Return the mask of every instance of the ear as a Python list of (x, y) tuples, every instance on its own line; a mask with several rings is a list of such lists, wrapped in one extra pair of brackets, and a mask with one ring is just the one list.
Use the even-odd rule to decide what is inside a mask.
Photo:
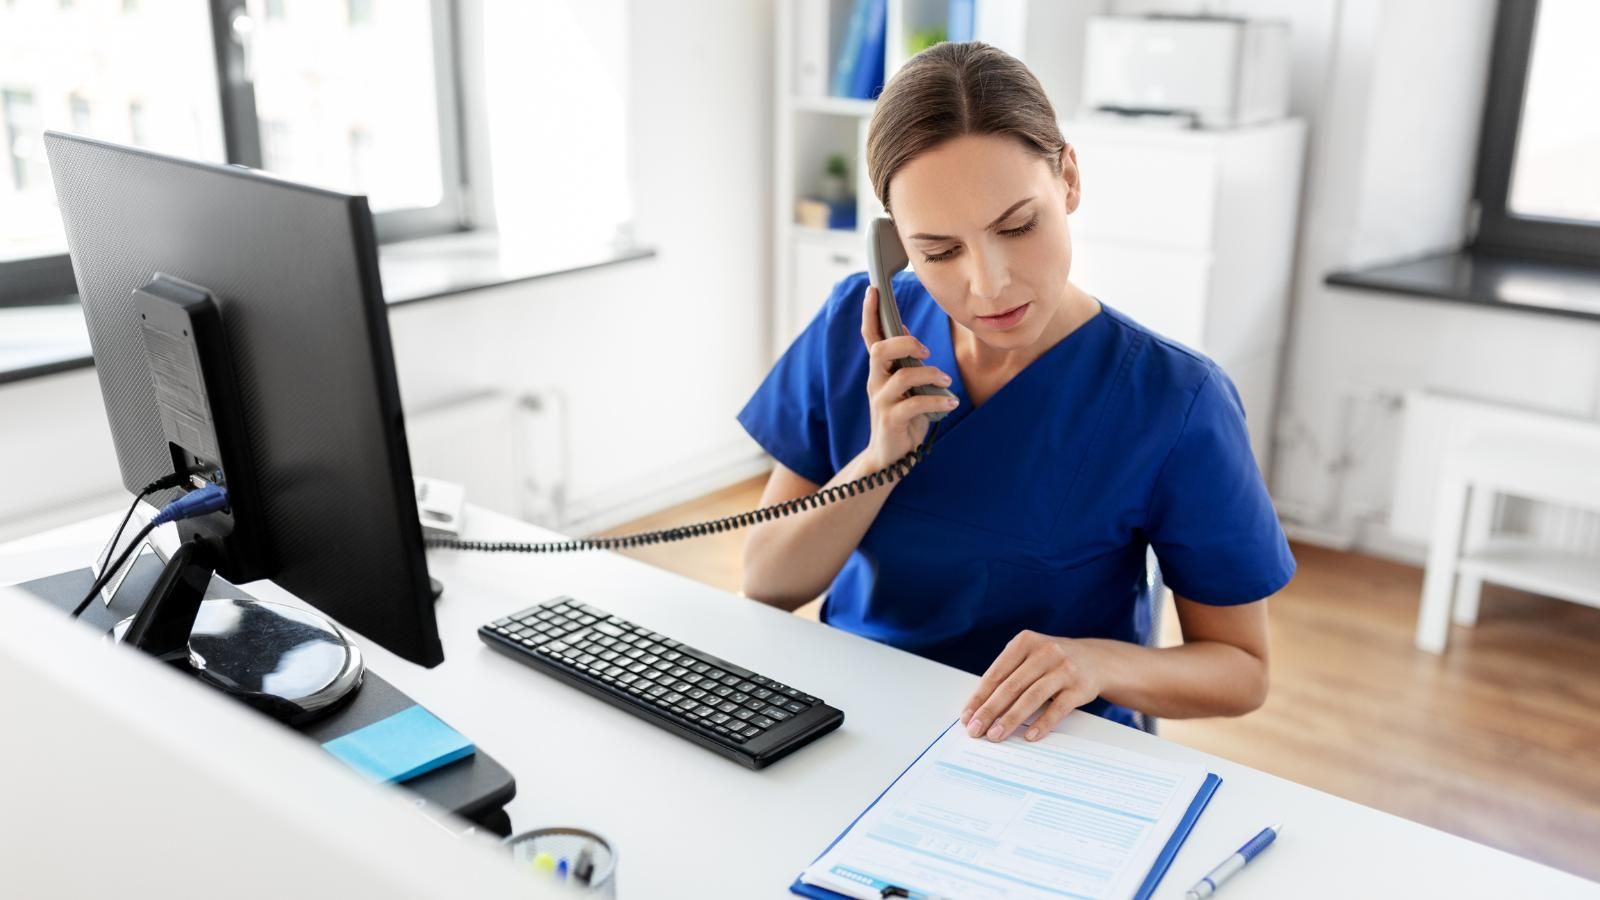
[(1074, 149), (1071, 145), (1067, 144), (1063, 148), (1060, 154), (1060, 163), (1061, 175), (1065, 188), (1065, 210), (1069, 215), (1077, 209), (1081, 200), (1081, 180)]

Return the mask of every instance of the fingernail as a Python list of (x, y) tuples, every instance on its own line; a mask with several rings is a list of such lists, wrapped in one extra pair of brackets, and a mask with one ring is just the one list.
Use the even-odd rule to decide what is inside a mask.
[(974, 737), (978, 737), (983, 734), (983, 723), (978, 719), (974, 718), (969, 724), (968, 729), (969, 736)]
[(1027, 740), (1034, 741), (1038, 739), (1040, 735), (1039, 729), (1033, 728), (1028, 731), (1026, 736)]
[(959, 400), (953, 396), (946, 399), (944, 404), (946, 408), (953, 409), (959, 405)]
[(939, 375), (938, 378), (938, 383), (942, 385), (948, 385), (952, 382), (950, 376), (946, 375)]
[(973, 713), (973, 709), (964, 709), (960, 716), (960, 721), (964, 724), (969, 722)]
[(999, 741), (1003, 736), (1003, 731), (1002, 726), (997, 722), (989, 731), (987, 736), (991, 740)]

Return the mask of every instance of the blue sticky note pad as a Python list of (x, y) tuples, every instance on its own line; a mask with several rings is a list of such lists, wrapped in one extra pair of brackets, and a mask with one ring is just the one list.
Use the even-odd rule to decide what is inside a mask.
[(476, 748), (470, 741), (421, 706), (415, 705), (322, 745), (325, 749), (374, 781), (390, 783), (403, 782), (473, 754)]

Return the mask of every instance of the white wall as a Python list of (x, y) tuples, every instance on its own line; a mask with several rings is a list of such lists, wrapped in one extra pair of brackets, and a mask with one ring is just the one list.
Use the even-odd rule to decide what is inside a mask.
[[(682, 6), (633, 0), (627, 6), (629, 162), (638, 237), (658, 252), (649, 260), (395, 309), (391, 322), (404, 402), (421, 429), (425, 417), (412, 412), (448, 398), (492, 388), (515, 393), (528, 388), (558, 391), (568, 407), (569, 497), (574, 529), (601, 527), (759, 470), (761, 455), (733, 418), (765, 372), (769, 282), (773, 12), (770, 2), (703, 0), (689, 13)], [(0, 539), (112, 506), (122, 497), (94, 376), (80, 372), (0, 388), (0, 474), (29, 480), (28, 488), (0, 492)], [(452, 460), (496, 460), (503, 447), (457, 447)], [(418, 473), (472, 481), (470, 470), (438, 471), (419, 459)], [(73, 464), (53, 482), (39, 474), (54, 460)], [(581, 85), (544, 85), (542, 89), (581, 89)]]
[[(674, 4), (628, 3), (628, 149), (638, 238), (658, 251), (653, 260), (406, 308), (391, 316), (407, 403), (495, 384), (515, 390), (555, 388), (564, 398), (570, 428), (568, 493), (576, 529), (603, 526), (755, 471), (760, 452), (732, 418), (764, 374), (770, 257), (773, 9), (769, 3), (721, 0), (696, 4), (693, 16)], [(472, 360), (467, 373), (448, 372), (450, 360)], [(513, 337), (509, 344), (484, 340), (489, 335)]]

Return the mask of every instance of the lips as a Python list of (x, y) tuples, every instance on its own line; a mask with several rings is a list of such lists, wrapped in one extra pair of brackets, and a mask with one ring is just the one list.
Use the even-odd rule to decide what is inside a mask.
[(987, 316), (978, 316), (977, 319), (982, 323), (988, 326), (1002, 329), (1011, 327), (1021, 320), (1025, 315), (1030, 303), (1025, 303), (1009, 309), (999, 314)]

